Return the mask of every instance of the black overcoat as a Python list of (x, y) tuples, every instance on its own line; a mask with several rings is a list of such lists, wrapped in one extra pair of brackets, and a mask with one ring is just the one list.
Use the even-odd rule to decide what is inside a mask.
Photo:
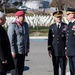
[[(1, 46), (0, 53), (0, 73), (4, 71), (8, 71), (14, 68), (14, 64), (11, 54), (10, 45), (9, 40), (7, 34), (5, 30), (1, 25), (0, 28), (0, 48)], [(4, 60), (7, 60), (7, 63), (6, 64), (2, 64), (3, 59)]]

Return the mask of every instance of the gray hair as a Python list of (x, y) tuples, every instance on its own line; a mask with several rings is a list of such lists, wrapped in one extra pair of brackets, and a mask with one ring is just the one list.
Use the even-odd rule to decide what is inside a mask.
[(4, 13), (0, 11), (0, 18), (4, 18), (5, 16), (5, 14)]

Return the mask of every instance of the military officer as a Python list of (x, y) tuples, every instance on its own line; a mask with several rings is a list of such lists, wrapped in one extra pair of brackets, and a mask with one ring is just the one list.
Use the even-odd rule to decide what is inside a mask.
[(68, 8), (67, 11), (67, 19), (68, 19), (70, 23), (68, 25), (66, 35), (66, 41), (67, 51), (67, 55), (69, 59), (69, 61), (70, 71), (71, 75), (75, 75), (75, 9), (73, 8)]
[(24, 64), (25, 56), (26, 55), (27, 56), (29, 52), (29, 47), (30, 49), (29, 45), (30, 47), (29, 40), (29, 27), (27, 22), (24, 22), (25, 16), (25, 12), (20, 10), (15, 13), (16, 20), (8, 26), (8, 34), (11, 47), (11, 53), (14, 61), (15, 67), (15, 69), (11, 70), (11, 75), (23, 75)]
[(66, 37), (65, 33), (66, 29), (66, 24), (62, 22), (62, 18), (63, 12), (61, 11), (55, 11), (53, 14), (54, 18), (56, 22), (57, 23), (52, 24), (49, 29), (48, 38), (48, 53), (50, 57), (52, 56), (53, 67), (54, 71), (54, 75), (59, 75), (59, 66), (60, 64), (61, 71), (61, 75), (65, 75), (66, 66), (66, 62), (65, 49), (66, 45), (65, 44), (66, 39), (65, 35)]

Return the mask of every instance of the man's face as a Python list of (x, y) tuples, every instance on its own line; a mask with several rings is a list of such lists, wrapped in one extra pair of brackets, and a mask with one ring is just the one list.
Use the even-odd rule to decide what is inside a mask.
[(62, 18), (63, 17), (59, 16), (54, 18), (57, 23), (60, 23)]
[(25, 18), (24, 14), (23, 16), (19, 16), (18, 18), (20, 23), (23, 23)]
[(0, 25), (4, 25), (6, 21), (5, 15), (3, 18), (0, 18)]
[(75, 14), (69, 13), (67, 15), (67, 19), (70, 21), (74, 18)]

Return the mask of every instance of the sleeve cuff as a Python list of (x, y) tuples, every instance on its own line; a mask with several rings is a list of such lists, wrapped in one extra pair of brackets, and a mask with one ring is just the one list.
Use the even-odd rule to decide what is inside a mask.
[(51, 51), (51, 45), (48, 46), (48, 51)]
[(48, 48), (52, 47), (50, 46), (49, 44)]

